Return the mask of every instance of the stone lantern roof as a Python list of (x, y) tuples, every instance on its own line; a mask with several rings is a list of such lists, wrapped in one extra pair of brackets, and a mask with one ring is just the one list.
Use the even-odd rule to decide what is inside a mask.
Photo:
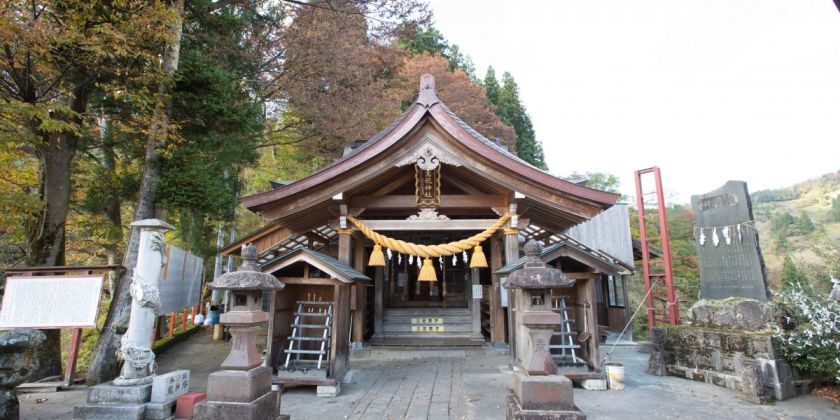
[(541, 243), (532, 239), (525, 244), (524, 249), (527, 260), (523, 267), (510, 274), (506, 287), (509, 288), (532, 289), (539, 289), (569, 287), (575, 283), (575, 279), (569, 279), (558, 269), (549, 266), (542, 261), (540, 257), (543, 251), (543, 247)]
[(243, 263), (236, 271), (223, 274), (213, 282), (206, 284), (209, 289), (234, 290), (277, 290), (282, 289), (286, 286), (277, 280), (277, 278), (270, 274), (261, 272), (256, 262), (258, 257), (258, 252), (253, 244), (248, 244), (243, 247), (242, 253)]

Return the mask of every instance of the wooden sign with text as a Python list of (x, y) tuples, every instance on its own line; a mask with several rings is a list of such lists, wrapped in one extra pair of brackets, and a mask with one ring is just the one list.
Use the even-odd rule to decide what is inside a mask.
[(0, 329), (26, 328), (47, 329), (72, 328), (94, 328), (96, 324), (104, 275), (33, 276), (19, 276), (7, 278), (0, 313)]

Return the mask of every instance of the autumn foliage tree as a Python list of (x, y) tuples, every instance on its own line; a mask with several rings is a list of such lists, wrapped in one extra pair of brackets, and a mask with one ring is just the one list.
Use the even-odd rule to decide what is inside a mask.
[(504, 124), (495, 113), (495, 106), (488, 101), (484, 88), (480, 85), (471, 83), (469, 77), (461, 70), (450, 71), (449, 61), (437, 54), (422, 53), (408, 57), (405, 61), (398, 75), (389, 90), (394, 102), (407, 106), (413, 100), (417, 93), (420, 76), (426, 72), (434, 75), (439, 98), (457, 115), (478, 132), (492, 140), (497, 139), (515, 153), (516, 132), (509, 126)]
[(390, 78), (397, 70), (401, 60), (397, 52), (368, 38), (368, 21), (362, 15), (350, 14), (336, 20), (336, 12), (320, 8), (305, 8), (299, 12), (286, 33), (286, 39), (294, 39), (285, 52), (286, 64), (280, 83), (285, 86), (284, 94), (288, 104), (286, 112), (292, 114), (286, 119), (300, 135), (296, 141), (305, 143), (313, 154), (332, 158), (339, 157), (343, 149), (350, 141), (365, 138), (385, 126), (388, 118), (399, 113), (399, 109), (387, 100), (384, 90)]
[[(20, 187), (31, 210), (21, 220), (25, 232), (22, 247), (26, 264), (34, 266), (65, 265), (66, 222), (71, 200), (73, 162), (80, 149), (94, 136), (96, 119), (89, 105), (94, 98), (123, 95), (139, 102), (145, 101), (144, 83), (155, 75), (155, 52), (161, 41), (157, 28), (170, 18), (159, 1), (141, 2), (117, 0), (106, 3), (68, 0), (64, 1), (6, 1), (0, 8), (0, 40), (4, 56), (0, 63), (0, 134), (4, 153), (19, 155), (37, 162), (37, 175), (28, 179)], [(47, 331), (48, 347), (55, 356), (42, 362), (48, 374), (60, 374), (60, 347), (58, 331)]]

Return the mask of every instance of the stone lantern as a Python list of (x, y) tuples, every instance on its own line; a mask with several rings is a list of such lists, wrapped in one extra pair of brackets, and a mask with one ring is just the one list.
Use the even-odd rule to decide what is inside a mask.
[(260, 330), (260, 325), (269, 320), (269, 314), (262, 310), (263, 292), (284, 289), (284, 284), (278, 281), (273, 275), (260, 272), (256, 262), (258, 255), (255, 246), (248, 244), (243, 248), (242, 255), (244, 261), (237, 271), (224, 274), (208, 285), (209, 289), (230, 291), (232, 305), (229, 311), (221, 315), (220, 322), (229, 328), (231, 336), (231, 351), (221, 365), (224, 370), (210, 374), (208, 380), (208, 399), (196, 406), (195, 419), (225, 419), (229, 418), (250, 419), (273, 419), (279, 417), (279, 409), (276, 398), (271, 390), (271, 370), (264, 366), (259, 352), (256, 347), (256, 336)]
[(566, 288), (573, 286), (575, 281), (566, 277), (560, 270), (546, 265), (540, 258), (543, 249), (541, 243), (531, 239), (523, 246), (527, 261), (524, 266), (511, 274), (505, 287), (516, 289), (516, 331), (522, 331), (524, 336), (516, 340), (526, 346), (520, 354), (524, 355), (519, 370), (515, 371), (513, 377), (513, 394), (508, 399), (507, 418), (580, 419), (586, 417), (574, 406), (572, 383), (567, 377), (556, 374), (557, 366), (553, 360), (549, 351), (554, 330), (564, 321), (561, 315), (551, 310), (551, 289)]
[(530, 375), (546, 375), (556, 373), (557, 368), (551, 357), (549, 346), (555, 328), (559, 326), (563, 320), (560, 314), (553, 312), (551, 306), (551, 289), (564, 288), (574, 286), (575, 280), (568, 279), (560, 270), (546, 265), (540, 258), (542, 251), (542, 245), (536, 241), (532, 240), (524, 245), (527, 261), (523, 267), (510, 275), (507, 287), (513, 289), (521, 289), (517, 302), (517, 309), (520, 313), (519, 320), (528, 335), (528, 348), (524, 353), (523, 367)]

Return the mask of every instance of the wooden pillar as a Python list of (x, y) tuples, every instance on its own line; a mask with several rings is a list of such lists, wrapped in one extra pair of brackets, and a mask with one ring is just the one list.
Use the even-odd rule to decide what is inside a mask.
[[(355, 294), (356, 302), (356, 309), (353, 320), (353, 326), (352, 341), (358, 343), (362, 343), (364, 339), (366, 323), (367, 309), (367, 283), (358, 283), (353, 286), (357, 289)], [(365, 258), (364, 241), (356, 239), (353, 243), (353, 252), (354, 268), (358, 271), (364, 273), (365, 269)]]
[[(508, 320), (509, 342), (511, 357), (515, 365), (518, 356), (516, 353), (516, 301), (514, 292), (509, 289), (508, 308)], [(506, 264), (511, 264), (516, 262), (520, 259), (519, 250), (518, 238), (519, 230), (513, 227), (504, 230), (504, 242), (505, 260)]]
[[(470, 277), (471, 281), (470, 287), (466, 291), (470, 304), (472, 316), (472, 332), (474, 337), (482, 337), (481, 328), (481, 301), (475, 297), (473, 289), (476, 285), (480, 285), (480, 268), (472, 268)], [(478, 295), (480, 298), (481, 294)]]
[(384, 267), (375, 267), (375, 277), (374, 281), (375, 293), (374, 325), (374, 330), (372, 338), (376, 339), (380, 339), (384, 338), (383, 331), (383, 309)]
[[(629, 275), (616, 275), (622, 279), (622, 289), (624, 308), (623, 312), (624, 316), (624, 321), (621, 323), (625, 325), (630, 321), (631, 316), (630, 311), (627, 290), (627, 282), (629, 279)], [(632, 334), (632, 326), (626, 328), (624, 335), (626, 336), (628, 341), (633, 341)]]
[(349, 319), (350, 286), (343, 284), (335, 284), (333, 293), (334, 299), (333, 333), (331, 339), (331, 347), (330, 349), (332, 365), (330, 376), (339, 380), (343, 377), (347, 370), (349, 361), (348, 341), (350, 324)]
[(585, 279), (578, 279), (577, 284), (576, 302), (580, 305), (581, 312), (588, 311), (587, 315), (577, 314), (577, 323), (583, 325), (584, 320), (588, 321), (584, 328), (584, 331), (590, 331), (591, 337), (587, 344), (591, 360), (590, 363), (595, 370), (600, 370), (600, 357), (599, 352), (600, 338), (600, 334), (598, 330), (598, 319), (595, 289), (598, 276), (592, 276)]
[[(500, 283), (500, 279), (498, 275), (492, 274), (492, 287), (489, 294), (490, 321), (491, 341), (498, 343), (505, 343), (505, 336), (504, 310), (501, 305), (501, 295), (502, 291)], [(494, 273), (502, 266), (502, 253), (501, 240), (499, 235), (495, 235), (490, 238), (491, 249), (490, 253), (491, 257), (490, 265), (491, 273)]]
[(263, 365), (269, 368), (270, 372), (274, 375), (275, 371), (273, 364), (275, 357), (276, 349), (274, 345), (276, 309), (276, 304), (277, 290), (271, 290), (268, 295), (269, 299), (268, 311), (269, 315), (267, 330), (266, 355), (266, 359), (264, 360)]
[(351, 257), (352, 255), (352, 237), (351, 235), (352, 231), (348, 229), (339, 229), (338, 232), (339, 236), (338, 241), (338, 260), (348, 265), (352, 265)]
[(186, 306), (182, 311), (182, 325), (181, 327), (182, 331), (186, 331), (187, 327), (187, 324), (188, 314)]

